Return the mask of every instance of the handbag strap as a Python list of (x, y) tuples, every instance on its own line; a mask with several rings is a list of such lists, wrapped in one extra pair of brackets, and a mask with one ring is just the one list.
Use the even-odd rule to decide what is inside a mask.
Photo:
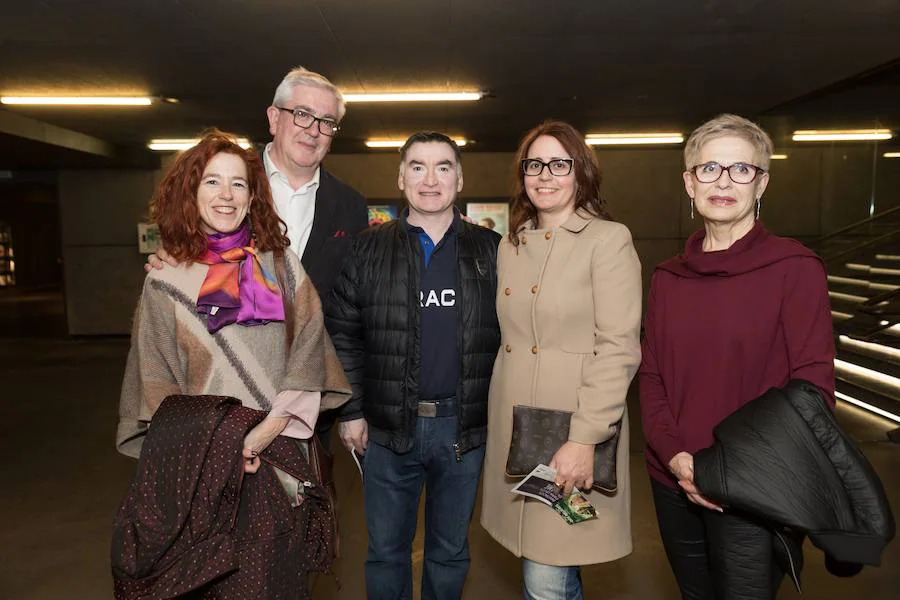
[[(340, 556), (340, 541), (337, 517), (337, 499), (336, 488), (333, 475), (333, 456), (326, 450), (319, 437), (318, 433), (314, 432), (308, 443), (308, 459), (314, 473), (325, 493), (327, 507), (333, 524), (332, 543), (332, 551), (335, 557)], [(290, 356), (290, 350), (294, 335), (295, 325), (292, 296), (288, 294), (287, 289), (286, 255), (283, 249), (273, 251), (276, 277), (281, 290), (285, 316), (284, 320), (286, 349), (286, 361)], [(332, 573), (337, 581), (338, 590), (341, 586), (337, 575)]]

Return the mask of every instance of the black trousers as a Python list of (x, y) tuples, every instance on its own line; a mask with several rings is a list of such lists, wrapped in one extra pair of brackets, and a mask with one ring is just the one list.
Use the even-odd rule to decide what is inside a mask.
[(784, 576), (783, 570), (776, 564), (773, 548), (773, 534), (768, 526), (747, 515), (737, 514), (726, 509), (725, 514), (706, 509), (689, 502), (684, 491), (671, 488), (651, 478), (651, 485), (661, 537), (670, 564), (684, 600), (773, 600)]

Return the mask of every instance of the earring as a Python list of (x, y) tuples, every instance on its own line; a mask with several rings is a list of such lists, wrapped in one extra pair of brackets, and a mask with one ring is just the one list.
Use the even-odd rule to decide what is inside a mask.
[(762, 200), (758, 197), (756, 200), (756, 220), (758, 220), (760, 215), (761, 201)]
[(690, 215), (692, 220), (694, 220), (694, 205), (693, 198), (691, 198), (690, 201)]

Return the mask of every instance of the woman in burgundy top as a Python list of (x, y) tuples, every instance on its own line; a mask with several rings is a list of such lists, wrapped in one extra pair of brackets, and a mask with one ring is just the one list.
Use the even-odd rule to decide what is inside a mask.
[[(713, 443), (713, 428), (723, 419), (770, 388), (783, 386), (791, 379), (805, 379), (818, 386), (829, 403), (834, 401), (834, 345), (825, 270), (820, 258), (798, 242), (770, 234), (759, 219), (761, 199), (769, 181), (768, 168), (773, 147), (769, 136), (755, 124), (735, 115), (721, 115), (695, 130), (686, 144), (684, 182), (691, 204), (691, 214), (701, 217), (704, 225), (688, 239), (683, 253), (659, 265), (653, 274), (645, 319), (639, 380), (647, 459), (662, 540), (684, 599), (774, 598), (783, 575), (773, 561), (770, 531), (752, 519), (717, 506), (699, 494), (693, 482), (693, 453)], [(741, 569), (727, 568), (740, 563)]]

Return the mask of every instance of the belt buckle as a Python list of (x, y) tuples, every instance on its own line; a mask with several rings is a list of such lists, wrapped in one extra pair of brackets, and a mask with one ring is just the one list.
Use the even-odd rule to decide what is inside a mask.
[(422, 417), (433, 418), (437, 416), (437, 408), (438, 404), (435, 402), (418, 402), (418, 416)]

